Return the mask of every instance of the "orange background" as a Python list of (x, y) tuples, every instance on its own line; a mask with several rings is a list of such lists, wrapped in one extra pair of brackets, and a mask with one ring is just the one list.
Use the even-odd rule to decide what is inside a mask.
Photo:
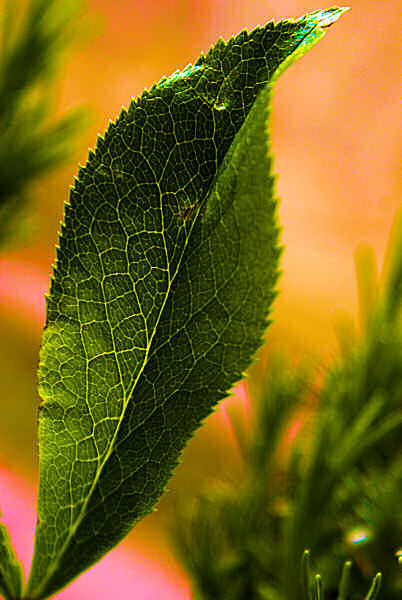
[[(350, 1), (351, 8), (309, 53), (285, 72), (277, 84), (271, 125), (279, 194), (281, 198), (280, 217), (286, 249), (282, 262), (281, 292), (275, 304), (275, 322), (268, 334), (269, 344), (284, 342), (295, 355), (305, 351), (319, 361), (337, 352), (331, 325), (331, 310), (341, 303), (355, 310), (356, 302), (353, 250), (359, 240), (370, 241), (381, 263), (392, 218), (400, 198), (399, 152), (400, 114), (399, 30), (400, 4), (395, 1)], [(36, 414), (39, 401), (35, 388), (36, 363), (44, 310), (43, 293), (46, 289), (65, 198), (79, 162), (85, 163), (88, 146), (95, 146), (97, 132), (103, 132), (109, 121), (135, 96), (165, 75), (192, 62), (222, 35), (225, 39), (245, 26), (251, 28), (272, 18), (295, 17), (324, 6), (323, 2), (248, 0), (244, 2), (217, 0), (92, 0), (86, 5), (91, 26), (85, 42), (63, 64), (54, 91), (60, 112), (85, 102), (93, 119), (78, 141), (76, 153), (67, 165), (35, 185), (30, 210), (36, 229), (22, 246), (0, 253), (0, 506), (27, 569), (32, 545), (37, 460), (36, 443)], [(120, 548), (57, 598), (71, 600), (88, 597), (154, 600), (165, 595), (173, 600), (190, 598), (166, 539), (165, 529), (178, 491), (194, 492), (221, 472), (238, 472), (237, 456), (222, 414), (214, 415), (186, 451), (183, 463), (158, 511), (138, 526)], [(123, 582), (121, 595), (116, 589), (117, 580)]]

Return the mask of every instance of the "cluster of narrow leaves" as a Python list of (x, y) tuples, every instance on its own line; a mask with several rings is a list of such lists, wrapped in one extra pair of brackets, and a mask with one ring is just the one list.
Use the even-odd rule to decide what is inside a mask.
[(197, 427), (242, 376), (262, 342), (274, 293), (279, 255), (276, 203), (267, 132), (267, 120), (273, 82), (281, 72), (316, 42), (345, 9), (333, 8), (294, 20), (268, 24), (218, 43), (192, 65), (162, 80), (130, 105), (111, 126), (79, 172), (67, 204), (47, 306), (47, 320), (43, 335), (38, 378), (41, 397), (39, 427), (40, 473), (34, 555), (25, 596), (31, 600), (49, 598), (116, 545), (156, 504), (179, 459), (180, 454)]
[[(352, 588), (347, 597), (353, 600), (362, 598), (377, 570), (383, 573), (382, 597), (392, 600), (399, 598), (402, 590), (401, 573), (396, 560), (401, 541), (402, 515), (398, 508), (401, 494), (402, 468), (401, 437), (402, 409), (402, 210), (396, 216), (381, 276), (377, 272), (374, 254), (369, 246), (360, 246), (356, 253), (356, 267), (359, 286), (361, 332), (353, 335), (352, 315), (344, 311), (334, 316), (342, 354), (323, 374), (306, 359), (295, 368), (283, 353), (267, 352), (259, 364), (254, 364), (248, 380), (251, 407), (228, 406), (228, 412), (244, 462), (245, 478), (233, 484), (232, 480), (200, 496), (191, 507), (186, 503), (179, 507), (172, 532), (179, 554), (193, 583), (195, 599), (231, 600), (301, 598), (303, 574), (299, 560), (306, 548), (311, 549), (331, 598), (336, 592), (339, 573), (345, 560), (350, 557), (354, 563)], [(308, 577), (310, 590), (305, 600), (322, 598), (321, 576)], [(350, 566), (346, 566), (339, 598), (344, 598)], [(369, 598), (378, 592), (380, 578), (376, 576)], [(289, 433), (299, 428), (293, 441), (289, 442)]]
[[(311, 572), (310, 561), (310, 554), (308, 550), (303, 553), (302, 562), (302, 578), (303, 600), (324, 600), (324, 595), (321, 575), (317, 574), (313, 577)], [(337, 600), (347, 600), (350, 593), (350, 585), (352, 562), (346, 561), (343, 568), (338, 593)], [(381, 574), (377, 573), (373, 580), (372, 584), (364, 600), (375, 600), (379, 591), (381, 583)]]
[[(62, 162), (71, 153), (71, 140), (83, 123), (82, 114), (75, 110), (57, 120), (51, 118), (51, 105), (49, 97), (49, 85), (60, 58), (71, 41), (77, 14), (82, 8), (82, 2), (71, 0), (61, 3), (56, 0), (30, 0), (23, 6), (14, 0), (4, 0), (1, 5), (0, 40), (0, 246), (16, 237), (15, 232), (21, 221), (21, 209), (26, 204), (29, 184)], [(64, 35), (68, 23), (69, 35)]]

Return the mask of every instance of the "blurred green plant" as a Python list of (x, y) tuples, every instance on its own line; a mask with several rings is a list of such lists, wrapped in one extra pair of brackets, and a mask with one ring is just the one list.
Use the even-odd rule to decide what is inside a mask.
[[(324, 372), (304, 360), (294, 368), (283, 352), (273, 351), (252, 368), (248, 382), (251, 407), (227, 406), (230, 422), (244, 461), (246, 478), (236, 485), (222, 482), (218, 488), (206, 492), (192, 503), (180, 501), (172, 531), (178, 553), (193, 582), (194, 598), (221, 600), (299, 599), (303, 597), (301, 584), (307, 563), (300, 567), (300, 558), (306, 548), (311, 550), (328, 589), (324, 598), (335, 598), (338, 574), (349, 557), (354, 561), (353, 590), (346, 596), (352, 600), (363, 596), (367, 580), (374, 577), (377, 569), (383, 572), (382, 597), (388, 600), (400, 598), (402, 582), (396, 558), (401, 545), (402, 515), (399, 509), (402, 475), (401, 440), (402, 350), (401, 302), (402, 298), (402, 209), (396, 215), (385, 258), (382, 276), (378, 277), (374, 253), (371, 247), (360, 244), (355, 255), (360, 314), (360, 336), (356, 332), (351, 311), (335, 310), (333, 320), (342, 355)], [(322, 598), (320, 575), (309, 579), (307, 599)], [(346, 598), (345, 588), (351, 566), (346, 564), (338, 598)], [(375, 598), (380, 582), (377, 575), (367, 598)]]
[[(302, 557), (301, 568), (301, 572), (303, 600), (324, 600), (324, 596), (321, 574), (312, 575), (310, 563), (310, 552), (305, 550)], [(352, 563), (349, 561), (345, 561), (343, 568), (337, 596), (337, 600), (345, 600), (349, 597), (351, 581), (351, 573)], [(379, 591), (382, 577), (380, 573), (377, 573), (373, 580), (370, 588), (364, 600), (375, 600)], [(266, 598), (270, 598), (269, 594)]]
[(0, 15), (0, 246), (17, 240), (24, 234), (25, 210), (30, 194), (29, 185), (59, 165), (69, 157), (73, 148), (72, 140), (87, 121), (83, 109), (73, 109), (57, 119), (54, 115), (55, 109), (49, 89), (53, 84), (62, 60), (80, 28), (79, 14), (83, 7), (83, 0), (69, 0), (62, 2), (55, 0), (29, 0), (25, 2), (10, 0), (2, 0)]

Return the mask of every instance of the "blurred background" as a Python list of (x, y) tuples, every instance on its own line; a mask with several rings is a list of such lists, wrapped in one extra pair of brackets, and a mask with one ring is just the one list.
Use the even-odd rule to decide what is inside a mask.
[[(350, 0), (351, 11), (345, 14), (317, 45), (281, 77), (276, 86), (271, 126), (278, 186), (284, 252), (279, 294), (274, 307), (274, 323), (267, 334), (268, 346), (285, 345), (295, 357), (305, 353), (321, 364), (329, 362), (338, 351), (331, 323), (332, 310), (342, 305), (357, 309), (353, 254), (357, 242), (370, 241), (381, 264), (393, 216), (400, 199), (400, 29), (396, 27), (401, 11), (397, 0), (380, 1)], [(39, 401), (36, 390), (36, 370), (41, 331), (44, 321), (44, 294), (47, 290), (63, 208), (79, 162), (85, 164), (89, 147), (95, 147), (96, 137), (143, 88), (193, 61), (215, 41), (269, 20), (297, 16), (325, 6), (322, 1), (212, 0), (96, 0), (79, 2), (74, 21), (63, 24), (66, 39), (74, 32), (74, 40), (53, 65), (47, 86), (49, 116), (56, 121), (81, 104), (86, 113), (69, 144), (70, 154), (63, 164), (28, 185), (29, 203), (12, 238), (0, 248), (0, 507), (24, 567), (28, 571), (33, 542), (37, 472), (36, 420)], [(189, 588), (171, 549), (166, 530), (176, 497), (183, 492), (194, 494), (209, 481), (223, 474), (235, 477), (241, 466), (223, 406), (210, 418), (185, 451), (183, 462), (170, 486), (170, 493), (159, 503), (158, 511), (142, 521), (118, 549), (56, 598), (77, 600), (81, 598), (155, 600), (166, 596), (174, 600), (189, 599)], [(243, 402), (241, 385), (226, 403)], [(13, 5), (22, 13), (28, 2), (16, 0)], [(7, 35), (7, 25), (2, 17), (3, 37)]]

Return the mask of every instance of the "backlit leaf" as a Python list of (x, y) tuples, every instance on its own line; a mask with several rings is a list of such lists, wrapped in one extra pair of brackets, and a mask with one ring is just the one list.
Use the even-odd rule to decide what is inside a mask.
[(40, 477), (34, 558), (26, 595), (31, 599), (48, 597), (102, 557), (129, 532), (137, 521), (154, 509), (192, 433), (243, 374), (261, 343), (274, 293), (279, 255), (273, 180), (266, 128), (271, 85), (277, 75), (321, 37), (324, 29), (344, 11), (336, 8), (314, 13), (295, 21), (286, 21), (243, 32), (226, 43), (222, 39), (194, 64), (160, 81), (129, 106), (110, 127), (78, 175), (66, 209), (47, 307), (47, 324), (43, 335), (38, 384), (42, 398), (39, 427)]

